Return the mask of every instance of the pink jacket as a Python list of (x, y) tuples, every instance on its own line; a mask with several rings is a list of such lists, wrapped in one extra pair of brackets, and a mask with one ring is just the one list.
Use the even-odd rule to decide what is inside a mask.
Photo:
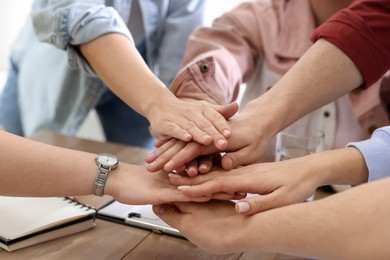
[[(261, 95), (275, 83), (303, 54), (312, 44), (310, 38), (316, 26), (308, 0), (294, 1), (290, 0), (269, 1), (259, 0), (245, 3), (215, 20), (211, 28), (200, 28), (194, 32), (190, 38), (181, 71), (177, 76), (171, 86), (171, 91), (179, 97), (188, 97), (207, 100), (220, 104), (229, 103), (237, 99), (239, 92), (243, 90), (243, 83), (247, 84), (241, 103), (241, 107), (251, 100)], [(325, 133), (325, 149), (344, 147), (349, 141), (356, 141), (368, 138), (374, 129), (389, 124), (387, 112), (382, 106), (379, 98), (380, 80), (367, 90), (350, 94), (313, 112), (300, 120), (297, 124), (305, 124), (322, 129)], [(273, 152), (272, 147), (268, 155), (272, 156)]]

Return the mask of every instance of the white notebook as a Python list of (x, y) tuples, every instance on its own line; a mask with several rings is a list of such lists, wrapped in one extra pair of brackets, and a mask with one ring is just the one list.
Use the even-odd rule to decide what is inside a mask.
[(114, 200), (113, 202), (104, 207), (97, 212), (97, 218), (98, 218), (118, 223), (138, 227), (145, 229), (150, 230), (156, 233), (165, 234), (181, 237), (183, 237), (180, 232), (176, 229), (168, 225), (155, 214), (152, 209), (152, 205), (131, 205), (123, 204)]
[(95, 209), (79, 203), (69, 198), (50, 197), (48, 198), (12, 197), (0, 196), (0, 247), (8, 251), (12, 251), (29, 246), (82, 231), (94, 227), (94, 223), (96, 211)]

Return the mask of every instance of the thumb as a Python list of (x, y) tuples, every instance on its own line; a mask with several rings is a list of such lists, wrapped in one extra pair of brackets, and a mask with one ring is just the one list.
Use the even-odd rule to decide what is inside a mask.
[(237, 102), (233, 102), (231, 103), (226, 105), (218, 106), (216, 109), (219, 113), (227, 119), (231, 118), (234, 114), (236, 114), (239, 108), (239, 106)]
[(176, 206), (169, 204), (162, 204), (158, 205), (153, 205), (153, 212), (165, 222), (169, 225), (180, 230), (181, 228), (181, 219), (183, 218), (184, 214), (180, 212), (178, 208)]
[(235, 206), (236, 211), (241, 214), (246, 215), (251, 215), (271, 209), (282, 206), (284, 206), (284, 204), (278, 202), (278, 201), (276, 197), (273, 192), (272, 194), (266, 195), (259, 195), (251, 197), (246, 198), (238, 201)]
[(256, 162), (256, 159), (249, 153), (247, 148), (244, 148), (234, 152), (228, 152), (222, 157), (221, 162), (222, 168), (225, 170), (230, 170), (236, 168), (240, 166), (251, 164)]

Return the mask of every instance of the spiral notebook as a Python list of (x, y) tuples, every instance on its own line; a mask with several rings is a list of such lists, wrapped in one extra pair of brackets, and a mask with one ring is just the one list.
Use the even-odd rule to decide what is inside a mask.
[(11, 197), (0, 196), (0, 247), (10, 252), (19, 249), (65, 236), (89, 229), (95, 226), (94, 219), (95, 221), (96, 210), (93, 208), (80, 203), (70, 198), (51, 197), (49, 198)]

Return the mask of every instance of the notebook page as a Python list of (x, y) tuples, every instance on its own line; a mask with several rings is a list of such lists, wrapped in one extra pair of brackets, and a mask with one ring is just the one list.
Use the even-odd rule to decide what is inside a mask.
[(9, 239), (14, 239), (41, 230), (77, 219), (87, 215), (95, 211), (75, 204), (63, 198), (58, 198), (54, 197), (50, 198), (36, 198), (14, 197), (0, 197), (0, 236)]

